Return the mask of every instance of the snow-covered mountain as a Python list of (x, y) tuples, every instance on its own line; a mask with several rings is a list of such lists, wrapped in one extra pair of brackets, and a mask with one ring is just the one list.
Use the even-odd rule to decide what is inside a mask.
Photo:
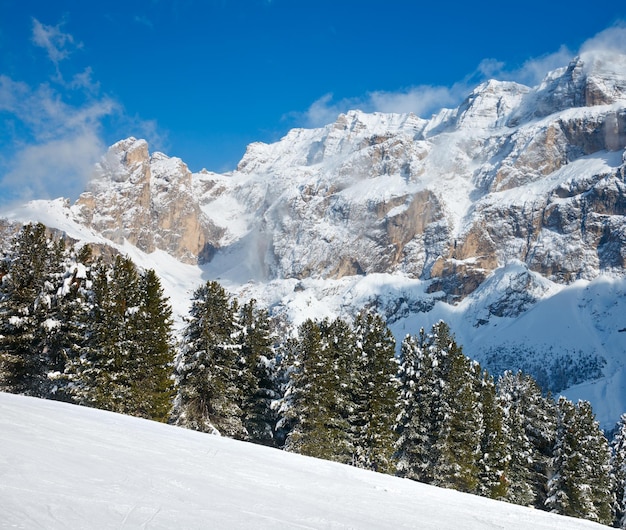
[(430, 486), (408, 480), (296, 454), (103, 411), (32, 398), (0, 393), (0, 492), (3, 528), (81, 529), (86, 528), (171, 528), (260, 529), (291, 528), (375, 529), (398, 528), (486, 530), (498, 528), (540, 530), (592, 530), (606, 527), (587, 521)]
[(177, 310), (184, 313), (190, 291), (205, 279), (217, 279), (242, 297), (253, 297), (297, 323), (308, 317), (348, 315), (368, 304), (385, 314), (398, 338), (443, 318), (450, 324), (465, 352), (495, 373), (505, 369), (525, 369), (554, 391), (591, 400), (602, 424), (609, 426), (626, 408), (626, 134), (626, 56), (596, 52), (584, 54), (549, 75), (536, 88), (499, 80), (482, 83), (455, 109), (444, 109), (427, 121), (414, 115), (350, 112), (320, 129), (294, 129), (275, 144), (252, 143), (235, 171), (227, 174), (190, 173), (182, 160), (150, 152), (145, 141), (130, 138), (113, 145), (100, 164), (88, 189), (73, 205), (63, 200), (31, 203), (6, 213), (10, 220), (41, 221), (80, 239), (112, 245), (160, 273)]

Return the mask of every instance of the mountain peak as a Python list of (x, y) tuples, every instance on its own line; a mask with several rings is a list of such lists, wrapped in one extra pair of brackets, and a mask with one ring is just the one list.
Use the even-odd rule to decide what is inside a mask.
[(527, 102), (526, 107), (531, 109), (533, 117), (543, 117), (570, 108), (590, 107), (604, 105), (610, 105), (626, 99), (626, 56), (615, 52), (603, 51), (591, 51), (582, 54), (571, 61), (567, 67), (560, 68), (549, 73), (531, 95), (531, 99)]
[(514, 82), (505, 81), (489, 80), (477, 86), (457, 110), (456, 126), (460, 128), (466, 127), (477, 128), (493, 128), (502, 126), (508, 118), (510, 113), (519, 106), (522, 99), (530, 90), (528, 87)]
[[(191, 173), (182, 160), (158, 152), (150, 155), (146, 141), (130, 137), (113, 145), (98, 167), (98, 176), (76, 203), (62, 215), (117, 245), (132, 245), (147, 253), (160, 249), (186, 263), (203, 263), (202, 277), (219, 279), (295, 316), (328, 312), (345, 313), (359, 305), (374, 305), (392, 321), (421, 322), (455, 315), (461, 329), (468, 321), (472, 330), (493, 334), (498, 320), (520, 318), (545, 297), (578, 281), (592, 282), (607, 275), (626, 278), (626, 165), (623, 152), (626, 144), (626, 60), (617, 56), (615, 69), (605, 53), (582, 54), (567, 66), (551, 73), (536, 87), (491, 80), (477, 86), (458, 108), (444, 110), (427, 121), (410, 114), (347, 112), (323, 128), (290, 130), (279, 142), (250, 144), (237, 169), (229, 174)], [(598, 339), (587, 343), (594, 366), (623, 352), (623, 324), (618, 325), (606, 347)], [(549, 355), (584, 359), (577, 344), (561, 345), (546, 337), (539, 347)], [(286, 309), (302, 300), (298, 281), (310, 288), (305, 309)], [(466, 333), (468, 353), (482, 354), (473, 333)], [(515, 363), (517, 346), (493, 343), (494, 351), (507, 350)], [(355, 285), (367, 285), (362, 296)], [(535, 368), (517, 365), (504, 368)]]

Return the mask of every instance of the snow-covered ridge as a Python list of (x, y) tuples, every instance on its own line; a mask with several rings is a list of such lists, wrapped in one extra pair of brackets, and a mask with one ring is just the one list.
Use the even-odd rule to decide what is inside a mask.
[[(364, 305), (375, 306), (391, 320), (398, 338), (444, 317), (469, 354), (493, 369), (522, 368), (533, 371), (557, 391), (596, 380), (599, 390), (575, 390), (581, 395), (608, 393), (611, 406), (593, 405), (607, 424), (626, 408), (626, 388), (615, 374), (623, 369), (626, 334), (612, 311), (621, 307), (626, 264), (626, 56), (586, 53), (548, 75), (536, 88), (494, 80), (478, 85), (457, 109), (444, 109), (427, 121), (412, 114), (368, 114), (355, 110), (339, 116), (335, 122), (316, 129), (294, 129), (275, 144), (252, 143), (235, 171), (223, 175), (207, 172), (192, 174), (180, 159), (149, 151), (146, 141), (130, 138), (114, 144), (97, 168), (99, 176), (73, 206), (62, 201), (33, 203), (5, 214), (13, 220), (45, 222), (83, 240), (107, 242), (160, 273), (180, 315), (185, 312), (188, 294), (202, 280), (217, 279), (242, 297), (253, 297), (297, 323), (308, 317), (350, 315)], [(538, 371), (567, 362), (573, 369), (558, 376)], [(603, 297), (605, 281), (616, 282), (609, 298)], [(573, 327), (559, 317), (562, 313), (583, 324)], [(601, 311), (589, 311), (594, 296), (599, 296)], [(576, 300), (575, 309), (559, 306)]]
[(3, 526), (21, 528), (31, 527), (66, 530), (91, 527), (106, 528), (208, 528), (353, 528), (368, 529), (397, 528), (424, 528), (478, 530), (504, 527), (514, 530), (577, 530), (606, 528), (597, 524), (423, 484), (335, 463), (112, 413), (49, 401), (0, 393), (0, 443), (3, 449), (0, 464)]

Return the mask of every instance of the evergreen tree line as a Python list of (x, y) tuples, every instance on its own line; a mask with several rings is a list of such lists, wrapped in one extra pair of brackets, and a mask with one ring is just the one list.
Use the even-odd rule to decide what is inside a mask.
[(171, 423), (405, 477), (423, 482), (626, 528), (624, 493), (626, 478), (626, 414), (619, 422), (611, 447), (595, 419), (590, 404), (546, 397), (532, 377), (521, 373), (504, 373), (497, 382), (475, 362), (466, 357), (443, 321), (403, 340), (397, 359), (394, 337), (380, 316), (364, 310), (351, 323), (341, 319), (304, 322), (293, 335), (287, 328), (280, 334), (267, 312), (252, 301), (242, 305), (215, 282), (208, 282), (196, 289), (179, 343), (174, 340), (172, 312), (155, 271), (139, 271), (129, 258), (118, 257), (111, 263), (93, 259), (89, 246), (67, 248), (62, 238), (52, 237), (41, 224), (24, 226), (11, 242), (0, 264), (0, 390), (75, 403)]
[(439, 321), (427, 335), (423, 330), (416, 336), (407, 336), (401, 346), (399, 415), (396, 430), (398, 437), (396, 443), (397, 473), (401, 476), (444, 487), (606, 524), (622, 524), (623, 482), (617, 475), (624, 470), (624, 459), (616, 460), (588, 402), (582, 401), (575, 405), (562, 396), (556, 402), (549, 396), (544, 396), (534, 379), (527, 374), (506, 372), (496, 381), (475, 362), (465, 357), (446, 324)]
[(63, 238), (51, 238), (42, 224), (30, 224), (23, 227), (13, 241), (0, 266), (0, 390), (75, 403), (162, 421), (169, 419), (174, 389), (172, 371), (174, 348), (171, 309), (163, 293), (159, 279), (152, 269), (141, 273), (129, 258), (119, 256), (109, 266), (101, 260), (93, 261), (90, 246), (66, 248)]

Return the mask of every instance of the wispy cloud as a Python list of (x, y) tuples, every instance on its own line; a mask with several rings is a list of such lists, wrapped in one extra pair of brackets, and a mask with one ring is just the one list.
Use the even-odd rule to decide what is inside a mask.
[(497, 77), (501, 79), (509, 79), (530, 86), (534, 86), (541, 82), (548, 72), (567, 65), (572, 59), (575, 54), (565, 46), (561, 46), (557, 51), (552, 53), (528, 60), (519, 69), (510, 71), (502, 70)]
[(57, 66), (63, 60), (67, 58), (74, 49), (82, 47), (82, 43), (76, 43), (72, 35), (62, 31), (63, 22), (53, 26), (43, 24), (38, 20), (33, 18), (32, 35), (32, 40), (34, 44), (45, 49), (50, 60)]
[(17, 152), (12, 162), (10, 170), (2, 180), (2, 184), (9, 193), (8, 201), (22, 201), (36, 198), (75, 197), (85, 189), (86, 178), (91, 174), (94, 162), (102, 155), (104, 147), (101, 140), (95, 131), (88, 130), (78, 134), (69, 135), (59, 139), (25, 146)]
[(78, 90), (83, 89), (89, 92), (94, 94), (98, 92), (100, 88), (100, 83), (93, 80), (93, 72), (91, 67), (87, 67), (81, 72), (74, 74), (74, 75), (68, 85), (70, 89)]
[(581, 52), (594, 51), (611, 51), (623, 53), (626, 53), (626, 21), (620, 21), (611, 27), (606, 29), (584, 43), (581, 48)]
[(153, 30), (154, 26), (154, 25), (152, 21), (145, 16), (135, 16), (134, 19), (135, 22), (141, 25), (143, 25)]
[[(103, 134), (105, 125), (115, 121), (125, 126), (132, 125), (131, 130), (145, 132), (148, 138), (162, 139), (155, 122), (145, 122), (138, 118), (129, 118), (116, 100), (100, 93), (100, 87), (90, 66), (77, 71), (72, 61), (66, 61), (73, 51), (79, 47), (72, 35), (62, 30), (63, 22), (52, 27), (33, 19), (32, 42), (46, 51), (47, 57), (55, 67), (57, 74), (33, 86), (0, 74), (0, 176), (0, 204), (36, 198), (75, 197), (85, 189), (86, 182), (92, 177), (94, 165), (106, 150)], [(64, 81), (61, 70), (65, 72), (68, 82)]]
[[(534, 86), (541, 82), (548, 72), (567, 65), (576, 55), (594, 51), (606, 51), (626, 54), (626, 23), (620, 22), (600, 32), (583, 43), (578, 51), (573, 51), (563, 45), (555, 52), (529, 59), (518, 69), (509, 69), (505, 63), (499, 63), (493, 60), (482, 61), (481, 66), (485, 66), (483, 73), (487, 77), (505, 80), (513, 80), (530, 86)], [(488, 68), (491, 63), (493, 68)]]
[[(520, 67), (513, 67), (495, 58), (487, 58), (481, 61), (478, 66), (463, 79), (451, 86), (438, 86), (424, 85), (411, 87), (398, 91), (373, 91), (362, 96), (335, 100), (332, 94), (326, 94), (314, 101), (305, 112), (293, 113), (285, 117), (306, 127), (317, 127), (334, 122), (338, 115), (352, 109), (357, 109), (367, 112), (375, 111), (405, 113), (412, 112), (421, 117), (427, 118), (440, 109), (457, 106), (480, 83), (488, 79), (510, 80), (530, 86), (535, 86), (541, 82), (548, 72), (567, 65), (576, 54), (564, 45), (554, 52), (529, 59)], [(616, 51), (626, 54), (626, 23), (620, 22), (589, 39), (581, 47), (578, 53), (594, 50)]]
[(26, 125), (35, 141), (45, 141), (51, 138), (62, 136), (72, 131), (80, 132), (96, 128), (103, 117), (117, 110), (117, 104), (112, 100), (106, 97), (88, 101), (79, 106), (73, 106), (64, 102), (61, 93), (49, 84), (43, 84), (34, 89), (25, 83), (15, 81), (6, 76), (0, 76), (0, 111), (7, 112)]
[(412, 113), (422, 117), (428, 117), (442, 108), (456, 105), (468, 93), (469, 85), (465, 82), (460, 82), (451, 87), (422, 85), (396, 92), (388, 91), (378, 91), (370, 92), (359, 98), (346, 98), (334, 101), (332, 94), (326, 94), (317, 100), (303, 113), (294, 113), (287, 117), (297, 121), (308, 127), (318, 127), (333, 122), (338, 115), (352, 109), (358, 109), (365, 112)]
[(87, 101), (79, 106), (72, 106), (64, 102), (60, 93), (48, 84), (44, 84), (34, 89), (24, 83), (15, 81), (5, 76), (0, 76), (0, 112), (11, 117), (11, 121), (17, 125), (19, 131), (12, 139), (12, 154), (4, 165), (4, 176), (1, 181), (3, 187), (12, 198), (21, 200), (42, 197), (52, 197), (60, 195), (74, 197), (83, 190), (86, 181), (91, 175), (94, 163), (104, 151), (101, 135), (101, 121), (119, 110), (119, 105), (110, 98), (104, 97)]

